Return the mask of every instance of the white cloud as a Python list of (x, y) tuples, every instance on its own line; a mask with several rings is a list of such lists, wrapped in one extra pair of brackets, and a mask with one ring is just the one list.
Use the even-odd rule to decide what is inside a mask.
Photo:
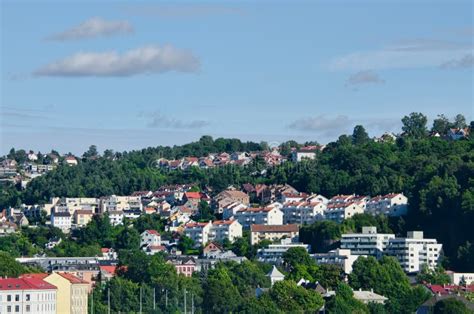
[(127, 21), (108, 21), (103, 19), (99, 17), (95, 17), (85, 21), (78, 25), (60, 33), (47, 37), (46, 40), (57, 41), (77, 40), (81, 39), (110, 36), (124, 34), (129, 34), (133, 32), (133, 28), (131, 24)]
[(176, 48), (170, 45), (164, 46), (153, 46), (143, 47), (127, 51), (122, 54), (120, 54), (115, 51), (95, 53), (96, 52), (80, 52), (73, 55), (46, 65), (34, 72), (35, 76), (61, 76), (70, 77), (93, 76), (102, 77), (125, 76), (132, 76), (142, 74), (157, 74), (171, 71), (184, 72), (198, 72), (200, 65), (200, 60), (189, 51)]
[(148, 124), (148, 127), (156, 128), (175, 129), (199, 129), (209, 125), (210, 123), (204, 120), (197, 120), (185, 121), (173, 118), (168, 117), (158, 112), (150, 114), (141, 114), (141, 116), (151, 118), (151, 120)]
[(377, 73), (371, 70), (363, 70), (365, 71), (360, 71), (351, 75), (346, 81), (346, 85), (351, 86), (358, 86), (364, 84), (381, 84), (385, 82)]
[(385, 69), (420, 68), (425, 67), (437, 67), (448, 60), (458, 59), (469, 53), (473, 50), (471, 45), (466, 43), (459, 43), (436, 40), (420, 40), (405, 41), (376, 50), (361, 52), (356, 52), (330, 60), (328, 66), (330, 70), (343, 70), (362, 71), (368, 69), (378, 70)]
[(474, 65), (474, 55), (472, 54), (468, 54), (463, 57), (459, 59), (454, 59), (446, 62), (440, 65), (441, 68), (446, 69), (465, 69), (472, 68)]
[(347, 116), (343, 115), (339, 115), (333, 118), (329, 118), (323, 115), (318, 115), (320, 116), (298, 119), (291, 123), (288, 127), (291, 129), (302, 131), (309, 131), (313, 132), (320, 133), (325, 136), (330, 136), (336, 134), (342, 130), (346, 129), (350, 125), (351, 121)]

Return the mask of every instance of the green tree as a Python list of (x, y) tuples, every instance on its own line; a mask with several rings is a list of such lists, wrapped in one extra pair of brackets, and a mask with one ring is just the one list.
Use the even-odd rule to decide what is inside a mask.
[(362, 125), (356, 125), (354, 128), (352, 137), (352, 141), (354, 145), (361, 145), (365, 144), (370, 141), (368, 134), (365, 129)]
[(361, 302), (357, 300), (353, 297), (353, 292), (350, 286), (346, 284), (341, 282), (337, 287), (335, 296), (330, 299), (327, 303), (326, 307), (328, 313), (342, 314), (365, 313), (369, 313), (368, 307)]
[(213, 313), (230, 313), (236, 310), (242, 302), (238, 289), (232, 284), (231, 278), (228, 272), (225, 268), (217, 268), (209, 272), (205, 285), (205, 291), (207, 291), (207, 296), (204, 300), (204, 307), (205, 311)]
[(454, 298), (448, 298), (438, 301), (435, 305), (434, 310), (434, 314), (465, 314), (472, 313), (463, 302), (459, 301)]
[(413, 112), (409, 116), (405, 116), (402, 120), (403, 125), (402, 129), (405, 133), (405, 135), (410, 137), (417, 138), (422, 138), (426, 136), (427, 132), (426, 123), (427, 125), (427, 117), (421, 113), (417, 113)]
[(430, 269), (426, 264), (424, 264), (421, 271), (416, 275), (417, 282), (422, 283), (439, 284), (437, 285), (449, 284), (450, 282), (450, 277), (446, 274), (444, 269), (442, 267), (438, 267), (434, 269)]
[(436, 133), (436, 132), (442, 135), (445, 135), (451, 126), (451, 124), (449, 120), (445, 115), (441, 114), (442, 115), (438, 115), (438, 118), (434, 119), (433, 124), (431, 131)]
[(0, 251), (0, 276), (5, 277), (17, 277), (22, 274), (26, 272), (26, 268), (24, 267), (6, 252), (2, 251)]
[(278, 308), (285, 312), (297, 313), (316, 312), (321, 308), (324, 302), (320, 294), (312, 290), (308, 290), (302, 287), (297, 285), (293, 280), (283, 280), (275, 283), (270, 291), (270, 296), (278, 306)]

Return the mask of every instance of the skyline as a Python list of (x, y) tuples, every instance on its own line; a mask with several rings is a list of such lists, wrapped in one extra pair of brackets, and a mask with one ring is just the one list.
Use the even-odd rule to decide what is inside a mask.
[(412, 112), (422, 112), (432, 120), (438, 114), (445, 114), (450, 118), (460, 112), (473, 121), (473, 4), (469, 1), (419, 1), (408, 4), (387, 1), (383, 4), (372, 2), (279, 2), (269, 6), (262, 3), (234, 2), (199, 4), (167, 4), (110, 2), (85, 6), (78, 3), (65, 5), (43, 1), (35, 3), (3, 1), (2, 6), (2, 75), (0, 112), (1, 154), (7, 153), (11, 147), (37, 150), (81, 153), (94, 143), (102, 151), (109, 148), (119, 151), (162, 145), (181, 144), (197, 140), (203, 135), (269, 142), (287, 140), (329, 142), (341, 134), (351, 134), (355, 124), (363, 124), (372, 136), (400, 130), (402, 117)]

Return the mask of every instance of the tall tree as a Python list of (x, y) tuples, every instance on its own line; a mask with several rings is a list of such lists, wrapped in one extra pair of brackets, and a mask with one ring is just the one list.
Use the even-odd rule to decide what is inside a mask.
[(362, 125), (356, 125), (354, 128), (352, 136), (352, 140), (353, 144), (358, 145), (362, 145), (370, 141), (368, 134), (365, 129)]
[(423, 138), (427, 133), (427, 117), (421, 113), (416, 113), (414, 112), (409, 115), (402, 118), (402, 122), (403, 124), (402, 129), (407, 136), (415, 138)]
[(446, 134), (449, 129), (451, 125), (450, 121), (449, 120), (445, 115), (441, 114), (435, 119), (434, 119), (432, 128), (431, 129), (432, 132), (441, 134), (442, 135)]

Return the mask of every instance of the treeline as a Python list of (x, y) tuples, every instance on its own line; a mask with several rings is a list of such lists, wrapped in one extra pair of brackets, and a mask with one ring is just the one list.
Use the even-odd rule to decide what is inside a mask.
[[(378, 195), (393, 192), (403, 192), (409, 199), (409, 215), (390, 224), (392, 230), (403, 237), (408, 230), (424, 230), (425, 236), (437, 238), (444, 245), (445, 265), (458, 271), (474, 271), (474, 231), (472, 224), (474, 217), (474, 144), (473, 138), (455, 141), (428, 136), (427, 118), (418, 112), (403, 118), (403, 136), (394, 141), (374, 142), (368, 136), (363, 126), (356, 126), (352, 135), (341, 135), (337, 141), (328, 144), (325, 150), (317, 155), (317, 159), (296, 163), (288, 162), (276, 167), (265, 169), (264, 163), (258, 159), (247, 167), (228, 166), (206, 170), (194, 168), (189, 171), (164, 171), (154, 167), (157, 156), (168, 156), (157, 152), (161, 149), (173, 151), (173, 148), (149, 148), (112, 157), (91, 158), (89, 153), (76, 167), (60, 166), (55, 170), (33, 180), (23, 192), (12, 186), (3, 187), (0, 196), (0, 207), (24, 203), (46, 202), (52, 196), (100, 196), (114, 194), (128, 194), (138, 190), (153, 190), (164, 184), (179, 183), (195, 183), (202, 188), (209, 187), (218, 192), (230, 185), (238, 186), (244, 183), (288, 183), (301, 191), (329, 196), (340, 194)], [(212, 139), (204, 136), (200, 141), (184, 148), (174, 148), (184, 155), (198, 155), (189, 147), (202, 147), (203, 152), (219, 148)], [(461, 127), (466, 126), (465, 118), (458, 116), (451, 124)], [(432, 129), (445, 120), (436, 120)]]

